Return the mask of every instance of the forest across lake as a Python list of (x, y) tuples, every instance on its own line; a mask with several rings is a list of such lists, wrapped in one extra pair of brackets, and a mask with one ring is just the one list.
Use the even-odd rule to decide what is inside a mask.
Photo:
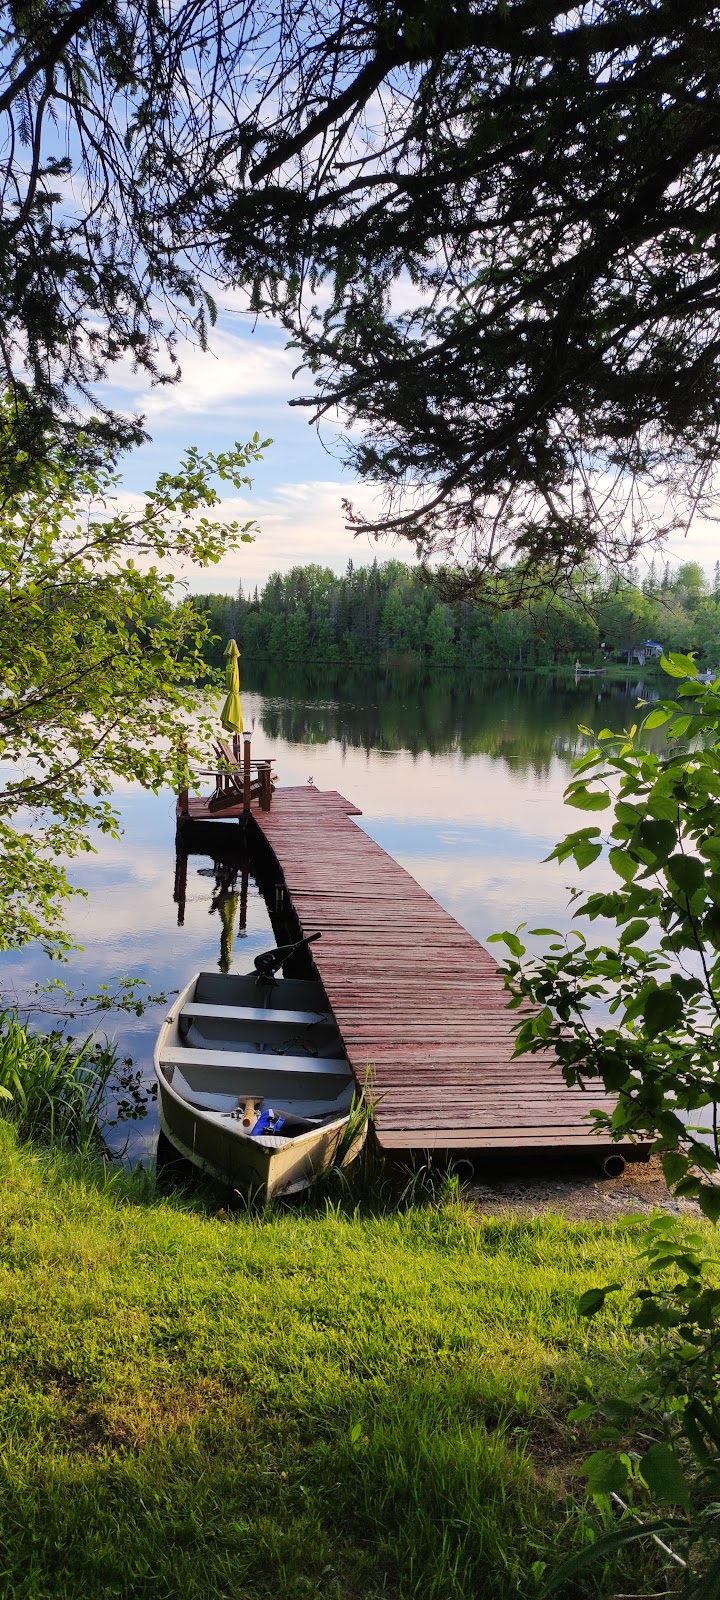
[(599, 666), (605, 661), (644, 662), (647, 655), (664, 651), (696, 651), (699, 659), (714, 666), (720, 657), (720, 562), (709, 578), (698, 563), (688, 562), (675, 569), (652, 562), (642, 582), (634, 568), (622, 576), (588, 571), (561, 595), (551, 592), (511, 607), (502, 603), (518, 579), (511, 569), (485, 604), (445, 603), (442, 578), (394, 560), (357, 568), (351, 560), (343, 577), (314, 564), (272, 574), (260, 592), (194, 595), (190, 603), (208, 624), (210, 635), (204, 647), (208, 663), (219, 664), (227, 638), (235, 636), (243, 654), (254, 660), (305, 661), (366, 665), (409, 658), (439, 666), (481, 669), (544, 668), (576, 664)]

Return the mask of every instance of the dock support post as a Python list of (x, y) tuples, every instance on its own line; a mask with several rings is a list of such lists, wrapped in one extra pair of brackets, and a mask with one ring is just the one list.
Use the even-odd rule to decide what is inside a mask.
[(189, 812), (189, 779), (187, 745), (184, 737), (181, 733), (177, 740), (175, 761), (176, 769), (176, 780), (178, 787), (178, 811), (180, 815), (187, 816)]
[(260, 795), (259, 800), (261, 811), (269, 811), (271, 807), (272, 787), (271, 767), (269, 761), (258, 765), (258, 773), (260, 788)]
[(249, 812), (251, 808), (251, 739), (250, 735), (244, 735), (244, 758), (243, 781), (243, 806), (245, 812)]

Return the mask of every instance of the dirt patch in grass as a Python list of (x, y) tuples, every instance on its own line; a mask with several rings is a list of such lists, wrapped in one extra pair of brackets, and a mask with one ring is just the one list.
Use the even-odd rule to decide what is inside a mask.
[(613, 1222), (632, 1213), (649, 1215), (658, 1207), (675, 1215), (701, 1216), (696, 1202), (675, 1199), (668, 1189), (663, 1176), (660, 1158), (656, 1156), (645, 1162), (630, 1162), (621, 1177), (607, 1178), (586, 1161), (566, 1159), (554, 1154), (549, 1158), (527, 1160), (510, 1168), (490, 1167), (469, 1179), (467, 1196), (483, 1216), (511, 1211), (536, 1216), (557, 1212), (574, 1221)]

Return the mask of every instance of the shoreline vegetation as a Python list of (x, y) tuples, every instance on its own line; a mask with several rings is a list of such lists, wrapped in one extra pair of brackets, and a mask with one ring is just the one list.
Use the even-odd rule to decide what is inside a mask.
[(714, 667), (720, 659), (720, 562), (709, 579), (696, 562), (658, 570), (653, 562), (642, 584), (633, 570), (623, 578), (589, 574), (563, 596), (548, 595), (525, 605), (504, 610), (497, 594), (486, 604), (445, 604), (438, 580), (394, 560), (356, 568), (351, 560), (343, 577), (314, 564), (271, 575), (260, 593), (196, 594), (187, 600), (210, 630), (202, 648), (209, 665), (222, 666), (225, 642), (232, 635), (248, 660), (312, 662), (329, 666), (430, 665), (434, 668), (501, 669), (548, 671), (605, 668), (610, 676), (657, 669), (654, 657), (643, 654), (646, 641), (653, 641), (665, 651), (694, 651), (702, 662)]
[[(628, 1299), (638, 1272), (629, 1226), (574, 1223), (562, 1216), (482, 1218), (450, 1178), (425, 1200), (417, 1188), (402, 1206), (332, 1204), (229, 1217), (210, 1192), (161, 1194), (151, 1173), (114, 1171), (96, 1159), (18, 1144), (16, 1131), (0, 1119), (3, 1340), (0, 1367), (3, 1456), (0, 1547), (5, 1592), (15, 1600), (100, 1600), (106, 1596), (238, 1600), (411, 1600), (471, 1600), (537, 1594), (558, 1558), (600, 1537), (612, 1513), (592, 1504), (579, 1511), (588, 1430), (568, 1416), (591, 1384), (621, 1383), (636, 1340), (628, 1326)], [(650, 1543), (593, 1573), (590, 1592), (600, 1595), (652, 1586), (658, 1555)], [(577, 1313), (578, 1294), (620, 1269), (629, 1281), (622, 1295), (591, 1325)]]

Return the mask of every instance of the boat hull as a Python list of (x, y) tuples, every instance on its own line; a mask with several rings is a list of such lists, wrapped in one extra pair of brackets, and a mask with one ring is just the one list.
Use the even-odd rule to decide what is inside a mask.
[[(318, 1174), (335, 1164), (347, 1129), (347, 1119), (308, 1136), (307, 1140), (294, 1140), (291, 1146), (271, 1152), (252, 1139), (207, 1123), (188, 1105), (183, 1105), (160, 1084), (158, 1095), (159, 1120), (164, 1133), (179, 1153), (200, 1169), (222, 1182), (263, 1202), (305, 1190)], [(368, 1129), (365, 1123), (344, 1154), (341, 1165), (347, 1166), (359, 1155)]]
[[(179, 1046), (178, 1017), (195, 992), (196, 977), (179, 996), (159, 1036), (155, 1052), (159, 1118), (162, 1131), (177, 1151), (197, 1168), (262, 1203), (306, 1189), (318, 1174), (333, 1165), (348, 1166), (359, 1153), (367, 1133), (367, 1117), (358, 1118), (357, 1128), (348, 1141), (350, 1114), (348, 1110), (349, 1088), (343, 1113), (291, 1138), (256, 1138), (244, 1131), (240, 1120), (194, 1104), (176, 1088), (182, 1080), (165, 1063), (170, 1056), (176, 1064), (185, 1052)], [(242, 1074), (242, 1080), (264, 1084), (271, 1058), (262, 1054)], [(338, 1090), (332, 1062), (317, 1058), (326, 1069), (321, 1080), (334, 1100)], [(220, 1070), (235, 1082), (235, 1074), (228, 1059), (228, 1068)], [(218, 1072), (217, 1064), (207, 1072), (208, 1084)], [(307, 1085), (306, 1076), (300, 1068), (297, 1082)], [(280, 1086), (271, 1098), (278, 1100), (283, 1090)], [(188, 1056), (196, 1061), (198, 1052), (190, 1050)]]

